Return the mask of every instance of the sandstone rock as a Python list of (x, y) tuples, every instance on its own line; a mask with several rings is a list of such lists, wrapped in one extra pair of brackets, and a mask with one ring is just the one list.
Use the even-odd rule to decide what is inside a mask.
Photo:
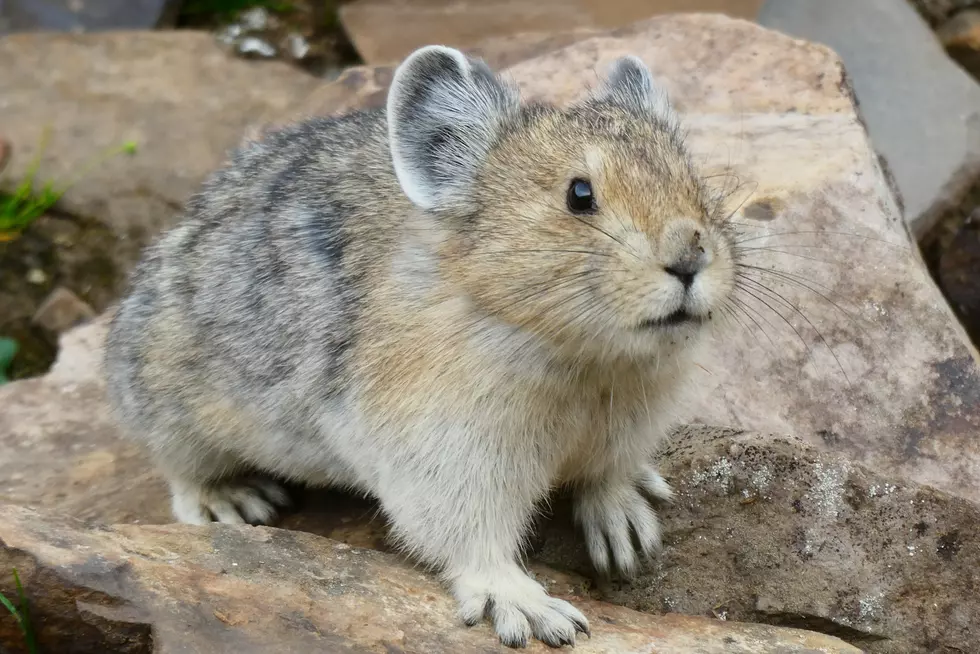
[[(163, 227), (172, 223), (186, 199), (197, 190), (202, 180), (239, 141), (245, 128), (268, 111), (283, 111), (321, 83), (286, 63), (249, 63), (225, 54), (208, 33), (181, 32), (115, 32), (81, 35), (59, 34), (19, 34), (0, 38), (0, 123), (14, 150), (0, 184), (17, 184), (41, 144), (46, 127), (51, 135), (42, 159), (39, 178), (63, 183), (83, 177), (64, 197), (59, 207), (72, 214), (99, 219), (121, 238), (113, 254), (120, 263), (120, 274), (126, 274), (140, 247)], [(137, 146), (135, 154), (102, 159), (105, 153), (131, 139)]]
[(617, 28), (654, 15), (678, 12), (719, 12), (738, 17), (753, 18), (761, 5), (763, 0), (542, 0), (531, 3), (512, 0), (497, 0), (476, 2), (464, 0), (359, 0), (341, 6), (339, 14), (346, 31), (365, 62), (371, 64), (385, 64), (398, 61), (418, 47), (435, 43), (461, 48), (470, 48), (487, 39), (505, 37), (528, 31), (548, 32), (595, 28)]
[(974, 9), (964, 11), (956, 15), (938, 28), (937, 34), (949, 55), (974, 76), (975, 79), (980, 79), (980, 10)]
[(928, 26), (904, 0), (827, 0), (817, 3), (800, 0), (769, 0), (758, 14), (760, 24), (830, 46), (841, 56), (853, 81), (854, 89), (876, 149), (884, 156), (893, 171), (905, 202), (906, 216), (917, 238), (926, 233), (944, 212), (955, 206), (980, 174), (980, 86), (948, 57)]
[[(453, 600), (430, 576), (393, 557), (301, 533), (264, 528), (166, 526), (86, 529), (73, 521), (45, 517), (17, 507), (0, 507), (0, 570), (19, 569), (27, 590), (41, 648), (51, 652), (161, 654), (172, 652), (297, 653), (315, 652), (457, 654), (513, 651), (499, 644), (486, 625), (467, 629), (457, 619)], [(676, 615), (652, 616), (582, 598), (573, 589), (550, 583), (555, 591), (576, 602), (592, 621), (592, 637), (579, 639), (575, 651), (587, 654), (751, 654), (777, 651), (789, 654), (858, 654), (859, 650), (831, 636), (802, 631)], [(0, 621), (0, 649), (20, 654), (18, 635), (9, 619)], [(0, 575), (0, 592), (12, 594), (12, 582)], [(550, 651), (537, 642), (527, 652)]]
[(48, 330), (59, 334), (96, 317), (95, 310), (71, 291), (63, 287), (56, 287), (48, 296), (37, 310), (32, 319), (34, 323)]
[[(597, 595), (605, 600), (649, 612), (669, 611), (809, 628), (836, 635), (870, 653), (925, 654), (974, 651), (980, 630), (980, 507), (927, 487), (878, 475), (840, 455), (824, 455), (794, 439), (708, 428), (682, 430), (662, 455), (662, 470), (679, 494), (676, 503), (661, 510), (666, 537), (664, 553), (632, 583), (611, 582)], [(581, 539), (570, 533), (569, 519), (553, 523), (534, 556), (547, 563), (584, 572), (590, 569)]]

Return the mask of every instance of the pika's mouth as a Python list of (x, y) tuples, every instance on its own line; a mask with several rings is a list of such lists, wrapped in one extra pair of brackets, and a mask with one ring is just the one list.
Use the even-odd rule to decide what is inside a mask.
[(647, 319), (641, 322), (639, 326), (640, 329), (660, 329), (683, 325), (694, 325), (702, 323), (705, 319), (705, 317), (693, 314), (684, 309), (679, 309), (666, 316), (653, 319)]

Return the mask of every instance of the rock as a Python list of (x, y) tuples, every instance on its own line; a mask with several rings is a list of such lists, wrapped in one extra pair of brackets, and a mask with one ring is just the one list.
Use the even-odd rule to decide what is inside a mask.
[(418, 47), (434, 43), (461, 48), (470, 48), (487, 39), (505, 37), (524, 32), (558, 32), (595, 28), (606, 29), (622, 27), (654, 15), (685, 11), (719, 12), (738, 17), (753, 18), (764, 0), (541, 0), (531, 3), (508, 0), (475, 1), (469, 0), (358, 0), (339, 7), (339, 16), (346, 31), (364, 61), (369, 64), (386, 64), (398, 61)]
[[(283, 112), (321, 83), (284, 62), (256, 63), (243, 61), (225, 53), (209, 34), (183, 31), (163, 32), (113, 32), (81, 35), (59, 34), (19, 34), (0, 38), (0, 124), (14, 149), (0, 185), (15, 185), (20, 181), (42, 143), (46, 127), (51, 132), (40, 164), (39, 181), (53, 180), (62, 183), (83, 177), (61, 200), (58, 208), (73, 215), (95, 218), (111, 228), (120, 240), (111, 253), (124, 279), (142, 246), (162, 228), (173, 223), (182, 205), (241, 138), (245, 129), (267, 112)], [(104, 156), (127, 141), (136, 142), (134, 155)]]
[[(838, 455), (823, 454), (795, 439), (712, 428), (689, 428), (678, 433), (661, 457), (661, 469), (679, 495), (672, 506), (662, 507), (665, 551), (631, 583), (610, 582), (596, 595), (604, 600), (654, 614), (664, 611), (807, 628), (833, 634), (871, 654), (926, 654), (975, 651), (980, 633), (980, 506), (933, 489), (879, 475)], [(562, 506), (563, 519), (553, 522), (534, 557), (563, 569), (586, 572), (590, 569), (581, 538), (574, 534)]]
[(5, 32), (38, 31), (95, 31), (119, 29), (150, 29), (166, 24), (171, 26), (176, 18), (180, 0), (88, 0), (81, 2), (74, 0), (4, 0), (0, 5), (0, 36)]
[(52, 291), (37, 310), (33, 317), (32, 322), (52, 332), (60, 334), (87, 321), (97, 317), (93, 308), (68, 289), (59, 286)]
[[(487, 625), (465, 628), (457, 618), (454, 601), (432, 577), (392, 556), (301, 533), (265, 528), (217, 526), (202, 529), (188, 526), (87, 528), (72, 520), (47, 517), (15, 506), (0, 506), (0, 570), (19, 569), (27, 593), (43, 651), (101, 654), (108, 651), (136, 654), (207, 651), (216, 653), (397, 652), (425, 654), (458, 654), (514, 651), (499, 644)], [(592, 622), (592, 637), (579, 639), (575, 651), (585, 654), (746, 654), (779, 651), (788, 654), (860, 654), (857, 649), (836, 638), (804, 631), (676, 615), (652, 616), (583, 598), (574, 589), (550, 584), (556, 592), (576, 602)], [(19, 636), (10, 620), (0, 621), (0, 649), (18, 653)], [(0, 575), (0, 592), (14, 597), (7, 574)], [(527, 652), (547, 652), (548, 648), (537, 642)]]
[(48, 282), (47, 277), (43, 270), (35, 268), (30, 270), (29, 270), (25, 278), (28, 283), (35, 285), (42, 285)]
[(466, 53), (480, 58), (487, 62), (494, 70), (502, 70), (521, 62), (567, 46), (590, 37), (602, 34), (603, 30), (589, 27), (557, 31), (527, 31), (493, 37), (478, 42), (466, 48)]
[(906, 217), (916, 238), (926, 234), (944, 212), (956, 205), (980, 174), (980, 86), (947, 56), (928, 26), (904, 0), (827, 0), (817, 3), (800, 0), (769, 0), (759, 12), (759, 23), (798, 37), (823, 43), (834, 49), (843, 59), (875, 147), (888, 162), (905, 202)]
[(980, 9), (962, 11), (938, 28), (937, 33), (948, 54), (976, 78), (980, 80)]

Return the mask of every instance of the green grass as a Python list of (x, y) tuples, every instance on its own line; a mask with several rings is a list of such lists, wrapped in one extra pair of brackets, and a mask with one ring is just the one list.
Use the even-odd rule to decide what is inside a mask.
[(36, 156), (29, 166), (21, 182), (10, 192), (0, 192), (0, 241), (13, 239), (34, 221), (53, 207), (61, 198), (67, 190), (95, 165), (112, 156), (122, 153), (133, 154), (136, 150), (136, 144), (130, 141), (117, 148), (112, 149), (83, 166), (81, 173), (72, 181), (60, 185), (51, 179), (38, 185), (37, 178), (40, 161), (47, 144), (49, 131), (45, 130)]
[(6, 375), (19, 348), (18, 344), (15, 340), (8, 338), (0, 338), (0, 385), (10, 381)]
[(18, 596), (18, 605), (16, 606), (6, 597), (0, 592), (0, 604), (13, 615), (17, 622), (25, 640), (29, 654), (37, 654), (39, 650), (37, 649), (36, 638), (29, 618), (28, 607), (25, 594), (16, 569), (13, 569), (13, 576)]

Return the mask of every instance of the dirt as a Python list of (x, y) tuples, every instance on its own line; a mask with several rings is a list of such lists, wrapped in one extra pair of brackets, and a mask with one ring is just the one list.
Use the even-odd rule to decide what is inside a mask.
[(980, 180), (977, 180), (958, 205), (943, 216), (932, 230), (921, 239), (920, 246), (924, 260), (930, 273), (970, 336), (974, 344), (980, 346), (980, 278), (976, 273), (980, 264)]
[(100, 312), (106, 309), (120, 293), (122, 282), (113, 256), (118, 240), (108, 229), (94, 222), (51, 213), (39, 218), (17, 237), (0, 243), (0, 337), (10, 337), (18, 342), (19, 349), (8, 375), (13, 380), (43, 374), (51, 365), (57, 352), (57, 335), (32, 324), (31, 320), (36, 310), (52, 290), (58, 286), (66, 287)]

